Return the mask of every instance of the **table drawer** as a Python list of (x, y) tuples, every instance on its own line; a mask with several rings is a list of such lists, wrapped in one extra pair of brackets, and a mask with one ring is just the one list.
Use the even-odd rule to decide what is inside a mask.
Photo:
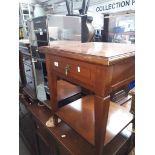
[(71, 59), (59, 57), (60, 56), (52, 56), (52, 68), (56, 71), (62, 74), (67, 78), (71, 78), (75, 80), (77, 80), (85, 84), (93, 85), (95, 77), (95, 72), (96, 70), (94, 65), (92, 64), (87, 63), (80, 61), (76, 61)]
[(33, 75), (32, 70), (32, 66), (30, 66), (26, 64), (24, 64), (24, 66), (25, 74), (31, 77), (32, 79)]

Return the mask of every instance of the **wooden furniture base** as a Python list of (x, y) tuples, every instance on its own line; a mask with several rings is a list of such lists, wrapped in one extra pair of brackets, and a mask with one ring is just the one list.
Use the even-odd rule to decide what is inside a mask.
[[(49, 109), (45, 107), (39, 107), (35, 102), (30, 105), (28, 99), (24, 96), (20, 96), (20, 101), (27, 109), (32, 115), (33, 118), (36, 125), (36, 131), (37, 135), (39, 135), (49, 147), (49, 149), (53, 150), (51, 155), (96, 155), (95, 152), (95, 147), (93, 146), (85, 140), (70, 127), (65, 123), (63, 121), (60, 123), (55, 127), (51, 128), (47, 128), (46, 125), (46, 121), (51, 117), (51, 113)], [(126, 128), (121, 131), (114, 139), (105, 146), (102, 154), (105, 155), (127, 155), (130, 151), (133, 146), (132, 143), (132, 133), (130, 129), (131, 129), (132, 125), (130, 123)], [(61, 135), (66, 135), (66, 137), (62, 139)]]

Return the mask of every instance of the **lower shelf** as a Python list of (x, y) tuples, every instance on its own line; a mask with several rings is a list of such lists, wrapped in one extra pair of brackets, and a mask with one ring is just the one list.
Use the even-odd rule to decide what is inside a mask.
[[(95, 144), (94, 139), (94, 126), (95, 122), (94, 113), (94, 97), (93, 95), (89, 95), (75, 101), (59, 109), (59, 111), (55, 114), (59, 117), (66, 123), (71, 127), (80, 135), (86, 140), (93, 145)], [(115, 103), (110, 102), (110, 105), (108, 119), (106, 130), (106, 135), (104, 145), (108, 144), (111, 140), (125, 128), (133, 119), (133, 115), (130, 113), (123, 107), (119, 105), (113, 104)]]

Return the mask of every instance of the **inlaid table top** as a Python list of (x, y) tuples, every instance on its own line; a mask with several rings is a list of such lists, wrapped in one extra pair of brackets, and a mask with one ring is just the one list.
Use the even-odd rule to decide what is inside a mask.
[(97, 63), (101, 64), (108, 65), (117, 61), (121, 59), (121, 60), (126, 58), (131, 57), (135, 55), (135, 45), (133, 44), (112, 43), (98, 42), (93, 42), (83, 43), (76, 41), (53, 41), (55, 42), (50, 42), (50, 45), (48, 46), (40, 47), (40, 51), (44, 53), (46, 53), (60, 55), (60, 54), (66, 56), (64, 57), (75, 58), (81, 60)]

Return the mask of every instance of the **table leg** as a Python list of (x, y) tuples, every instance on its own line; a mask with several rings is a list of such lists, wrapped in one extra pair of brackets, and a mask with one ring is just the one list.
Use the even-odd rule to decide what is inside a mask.
[[(57, 77), (53, 71), (50, 67), (51, 63), (50, 62), (50, 56), (46, 55), (46, 63), (48, 79), (48, 85), (50, 89), (49, 88), (50, 92), (50, 99), (51, 97), (50, 102), (52, 111), (52, 115), (53, 114), (58, 110), (58, 106), (57, 93), (57, 82), (58, 78)], [(55, 126), (58, 122), (58, 117), (55, 115), (53, 115), (53, 117)]]
[(104, 144), (105, 136), (106, 132), (106, 128), (107, 124), (108, 116), (110, 101), (110, 96), (108, 96), (104, 98), (97, 96), (95, 96), (94, 108), (95, 110), (95, 143), (96, 151), (96, 155), (101, 155), (102, 153), (103, 148)]

